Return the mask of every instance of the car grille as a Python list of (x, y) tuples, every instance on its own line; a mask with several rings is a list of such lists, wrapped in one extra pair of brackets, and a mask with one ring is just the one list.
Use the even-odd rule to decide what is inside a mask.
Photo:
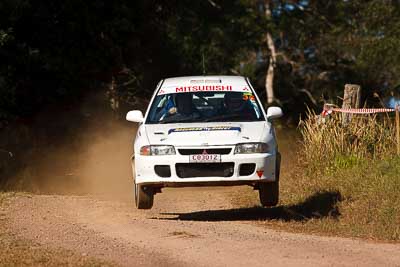
[(179, 163), (175, 164), (177, 176), (181, 178), (207, 177), (232, 177), (234, 170), (234, 162), (228, 162), (226, 163)]
[(208, 154), (218, 154), (225, 155), (230, 153), (232, 149), (230, 148), (211, 148), (207, 149), (178, 149), (178, 152), (182, 155), (188, 155), (203, 154), (204, 152), (204, 151)]

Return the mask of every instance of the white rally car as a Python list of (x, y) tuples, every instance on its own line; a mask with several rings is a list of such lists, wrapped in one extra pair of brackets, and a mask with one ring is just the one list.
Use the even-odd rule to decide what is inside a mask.
[(128, 112), (126, 120), (139, 123), (134, 146), (134, 154), (132, 158), (132, 166), (134, 177), (136, 206), (140, 209), (150, 209), (153, 205), (154, 195), (164, 187), (215, 186), (224, 185), (249, 185), (259, 190), (260, 201), (263, 206), (276, 206), (279, 198), (279, 183), (280, 155), (278, 151), (275, 134), (271, 121), (283, 115), (280, 107), (270, 107), (266, 113), (248, 79), (240, 76), (194, 76), (163, 79), (157, 86), (144, 118), (141, 111), (136, 110)]

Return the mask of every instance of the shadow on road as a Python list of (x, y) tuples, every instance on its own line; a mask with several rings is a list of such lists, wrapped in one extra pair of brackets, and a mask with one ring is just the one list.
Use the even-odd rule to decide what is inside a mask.
[(305, 221), (314, 218), (322, 218), (326, 217), (337, 218), (341, 215), (336, 204), (342, 200), (341, 194), (338, 192), (329, 192), (325, 191), (316, 193), (308, 198), (303, 202), (295, 205), (281, 206), (270, 208), (255, 207), (251, 208), (243, 208), (219, 210), (213, 210), (184, 213), (160, 213), (164, 215), (176, 216), (169, 218), (158, 218), (164, 220), (177, 220), (200, 221), (229, 221), (252, 220), (271, 220), (294, 221)]

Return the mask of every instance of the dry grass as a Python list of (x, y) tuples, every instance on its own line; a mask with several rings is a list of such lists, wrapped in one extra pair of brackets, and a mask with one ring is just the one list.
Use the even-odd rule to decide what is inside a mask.
[(342, 125), (340, 114), (334, 114), (327, 118), (322, 118), (310, 112), (309, 119), (301, 122), (300, 127), (303, 140), (302, 143), (302, 154), (308, 166), (320, 168), (323, 166), (328, 166), (332, 164), (338, 164), (339, 166), (346, 167), (352, 165), (360, 160), (371, 159), (383, 159), (395, 155), (396, 142), (395, 138), (395, 132), (392, 120), (385, 116), (380, 118), (375, 115), (366, 116), (364, 115), (354, 116), (350, 123)]
[[(339, 116), (334, 116), (324, 122), (317, 118), (314, 113), (300, 125), (301, 138), (297, 153), (281, 148), (283, 163), (281, 174), (281, 199), (278, 207), (270, 209), (242, 208), (246, 212), (255, 213), (254, 217), (259, 219), (259, 223), (272, 227), (291, 231), (365, 238), (370, 239), (400, 242), (400, 157), (396, 156), (395, 134), (392, 121), (386, 116), (379, 118), (375, 116), (365, 117), (354, 117), (351, 123), (345, 126), (341, 124)], [(233, 197), (234, 204), (249, 207), (259, 206), (257, 193), (246, 190), (239, 197)], [(294, 147), (297, 145), (292, 143), (288, 147)], [(297, 158), (290, 158), (296, 153)], [(287, 142), (280, 137), (279, 141)]]
[(354, 236), (358, 236), (389, 240), (400, 240), (400, 198), (398, 193), (400, 189), (400, 158), (396, 156), (396, 144), (394, 124), (393, 119), (386, 115), (380, 116), (354, 116), (351, 122), (346, 125), (341, 124), (340, 115), (335, 114), (322, 123), (311, 113), (310, 118), (301, 124), (302, 143), (301, 156), (304, 160), (306, 177), (309, 177), (309, 187), (315, 190), (333, 190), (341, 193), (343, 200), (337, 205), (341, 214), (338, 221), (330, 226), (336, 231)]

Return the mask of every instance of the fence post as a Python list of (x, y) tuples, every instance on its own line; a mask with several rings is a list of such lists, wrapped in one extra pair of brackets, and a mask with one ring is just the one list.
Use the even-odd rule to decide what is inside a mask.
[[(352, 84), (347, 84), (345, 85), (344, 94), (342, 108), (358, 108), (360, 107), (361, 99), (361, 87), (360, 85)], [(347, 113), (343, 113), (342, 116), (342, 124), (346, 124), (351, 120), (352, 116), (351, 114)]]

